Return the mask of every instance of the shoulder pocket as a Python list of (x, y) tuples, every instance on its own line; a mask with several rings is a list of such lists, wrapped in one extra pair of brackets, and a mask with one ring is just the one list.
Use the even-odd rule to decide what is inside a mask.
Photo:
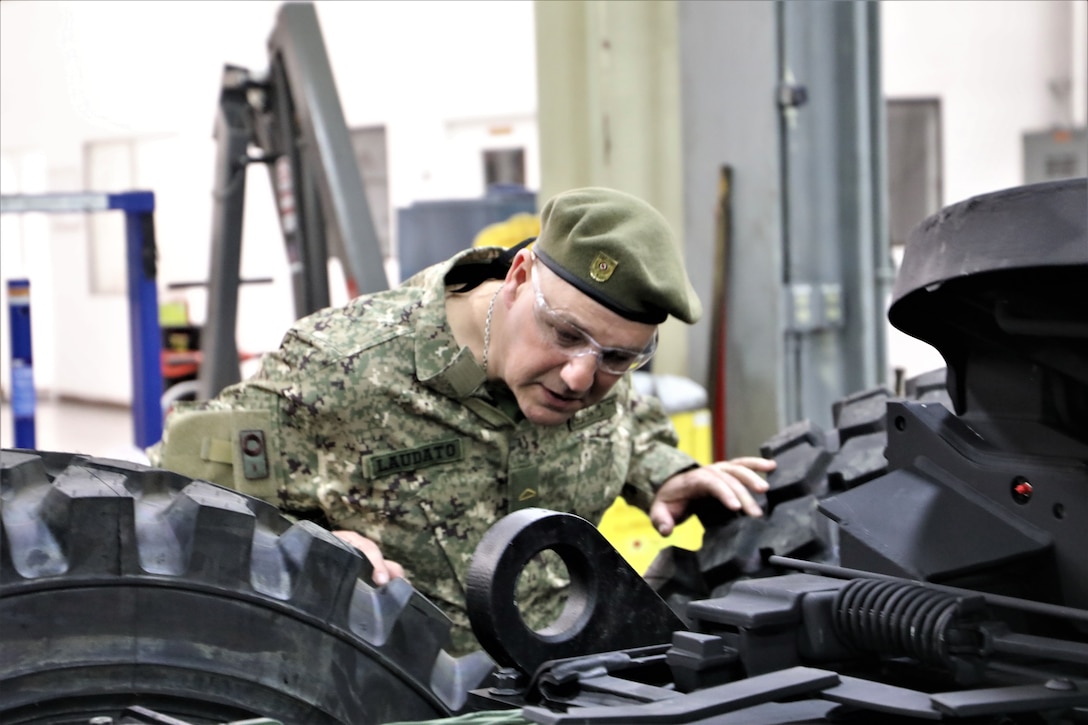
[(168, 419), (161, 449), (161, 467), (196, 478), (203, 479), (276, 504), (279, 485), (279, 431), (273, 411), (194, 408), (177, 410)]

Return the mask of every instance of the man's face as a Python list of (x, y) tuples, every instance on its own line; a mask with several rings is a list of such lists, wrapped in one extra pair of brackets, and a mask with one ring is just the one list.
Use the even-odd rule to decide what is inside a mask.
[(644, 361), (655, 340), (656, 326), (631, 321), (609, 310), (562, 279), (527, 252), (522, 252), (512, 268), (502, 294), (507, 311), (501, 343), (501, 376), (516, 398), (522, 412), (531, 422), (542, 425), (563, 424), (578, 411), (600, 401), (627, 370)]

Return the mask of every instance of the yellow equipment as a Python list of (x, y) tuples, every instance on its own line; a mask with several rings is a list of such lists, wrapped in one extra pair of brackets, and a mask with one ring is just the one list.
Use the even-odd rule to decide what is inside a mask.
[[(691, 517), (675, 528), (670, 537), (662, 537), (653, 527), (646, 513), (628, 504), (620, 497), (605, 512), (598, 527), (602, 533), (636, 571), (642, 575), (661, 549), (670, 546), (696, 551), (701, 547), (704, 529), (697, 517)], [(712, 462), (711, 416), (707, 407), (693, 410), (684, 410), (672, 413), (670, 417), (679, 436), (679, 447), (705, 466)]]

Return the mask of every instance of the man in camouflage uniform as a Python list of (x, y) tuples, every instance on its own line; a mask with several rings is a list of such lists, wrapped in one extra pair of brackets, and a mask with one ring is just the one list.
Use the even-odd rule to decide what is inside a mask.
[[(373, 562), (376, 585), (402, 575), (452, 617), (455, 652), (475, 647), (465, 609), (465, 576), (474, 549), (486, 530), (505, 514), (527, 505), (569, 512), (596, 523), (617, 495), (645, 509), (662, 535), (668, 535), (694, 497), (713, 496), (732, 509), (762, 514), (751, 494), (767, 487), (756, 471), (771, 470), (773, 462), (749, 457), (702, 467), (677, 448), (673, 426), (655, 399), (637, 395), (626, 373), (647, 362), (656, 345), (656, 327), (670, 315), (694, 323), (702, 312), (665, 218), (643, 201), (615, 190), (592, 188), (564, 192), (546, 203), (541, 215), (541, 235), (531, 247), (470, 249), (419, 273), (396, 289), (356, 298), (343, 307), (321, 310), (296, 324), (251, 380), (229, 387), (213, 400), (181, 407), (168, 418), (162, 443), (152, 451), (152, 462), (272, 501), (291, 515), (321, 511), (342, 539), (357, 546)], [(557, 614), (566, 582), (553, 562), (523, 576), (520, 604), (530, 626), (541, 627)]]

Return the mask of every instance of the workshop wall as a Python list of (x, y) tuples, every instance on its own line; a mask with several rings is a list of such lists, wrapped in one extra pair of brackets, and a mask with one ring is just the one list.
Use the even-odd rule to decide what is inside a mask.
[[(0, 2), (0, 191), (7, 193), (84, 190), (90, 181), (85, 159), (89, 144), (131, 157), (130, 183), (156, 192), (161, 282), (166, 283), (206, 279), (215, 148), (211, 136), (222, 68), (225, 62), (262, 70), (267, 64), (265, 44), (280, 4), (277, 0), (120, 2), (116, 1)], [(420, 200), (481, 195), (477, 152), (492, 129), (502, 128), (525, 144), (530, 189), (539, 186), (539, 151), (535, 136), (537, 55), (531, 1), (341, 2), (318, 0), (316, 6), (349, 127), (386, 126), (390, 208), (403, 207)], [(1086, 4), (1073, 0), (918, 3), (882, 2), (885, 94), (889, 97), (937, 96), (942, 100), (944, 203), (1020, 183), (1021, 133), (1061, 123), (1085, 124)], [(83, 217), (4, 217), (0, 218), (0, 266), (4, 278), (27, 275), (32, 279), (36, 384), (45, 393), (127, 404), (131, 393), (124, 294), (91, 292), (90, 230)], [(282, 249), (265, 175), (253, 173), (250, 182), (243, 257), (243, 277), (275, 276), (277, 283), (242, 288), (239, 345), (250, 352), (275, 346), (291, 315)], [(8, 389), (9, 347), (5, 291), (0, 290), (5, 321), (0, 328), (0, 385)], [(205, 312), (196, 294), (188, 295), (197, 322)], [(891, 360), (926, 354), (892, 347)], [(562, 38), (554, 38), (543, 57), (563, 51)]]
[[(0, 5), (0, 183), (3, 193), (150, 188), (156, 195), (161, 299), (186, 299), (197, 324), (204, 319), (204, 295), (199, 291), (169, 292), (166, 284), (207, 279), (215, 151), (212, 133), (224, 63), (261, 71), (267, 67), (266, 42), (281, 2), (268, 0), (204, 3), (162, 0), (153, 3), (95, 2), (6, 2)], [(386, 126), (389, 207), (401, 207), (421, 199), (478, 197), (484, 194), (478, 151), (491, 127), (502, 126), (507, 136), (526, 146), (528, 184), (536, 186), (539, 176), (532, 122), (535, 112), (535, 54), (531, 2), (315, 2), (348, 127)], [(30, 276), (32, 283), (36, 386), (47, 394), (127, 404), (131, 393), (120, 217), (108, 235), (81, 216), (3, 216), (3, 277)], [(239, 347), (250, 352), (273, 348), (293, 316), (284, 255), (266, 175), (257, 167), (248, 174), (242, 278), (274, 277), (275, 284), (243, 286), (239, 304)], [(127, 184), (96, 184), (86, 162), (89, 147), (132, 160)], [(9, 340), (4, 322), (0, 384), (8, 389)], [(104, 275), (121, 281), (119, 290), (95, 292), (93, 281)], [(97, 273), (89, 252), (93, 247), (101, 257)]]
[[(884, 90), (887, 98), (938, 98), (941, 104), (943, 206), (980, 194), (1024, 184), (1022, 135), (1027, 132), (1084, 126), (1088, 115), (1086, 100), (1088, 64), (1088, 3), (1069, 0), (1019, 0), (1015, 2), (918, 2), (911, 0), (881, 2)], [(889, 360), (912, 375), (945, 365), (933, 348), (888, 326)]]

